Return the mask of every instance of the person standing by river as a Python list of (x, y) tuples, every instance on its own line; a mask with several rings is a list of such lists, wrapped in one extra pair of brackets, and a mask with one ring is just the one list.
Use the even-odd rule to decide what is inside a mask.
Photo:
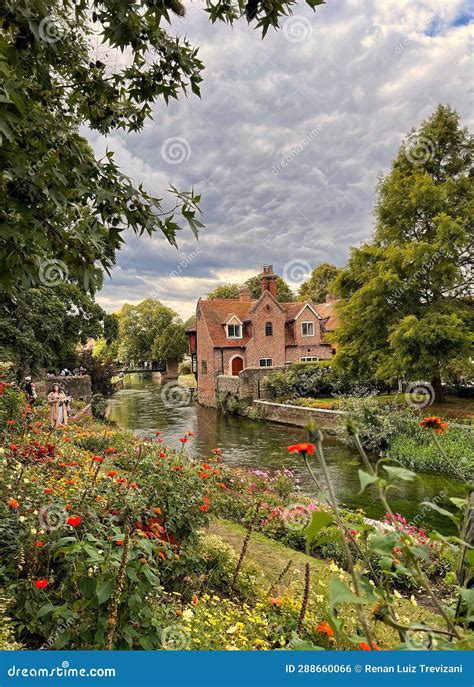
[(54, 383), (51, 391), (48, 395), (48, 402), (50, 406), (50, 428), (57, 428), (61, 424), (67, 424), (67, 417), (66, 396), (58, 383)]

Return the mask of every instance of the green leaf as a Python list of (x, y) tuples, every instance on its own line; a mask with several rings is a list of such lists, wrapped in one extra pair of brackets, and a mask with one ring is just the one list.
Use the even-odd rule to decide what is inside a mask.
[(334, 516), (330, 513), (323, 511), (313, 511), (311, 521), (307, 527), (303, 530), (306, 540), (306, 549), (309, 550), (311, 543), (322, 529), (334, 521)]
[(50, 613), (55, 609), (54, 605), (48, 603), (48, 604), (43, 605), (39, 610), (36, 615), (37, 618), (39, 618)]
[(113, 580), (107, 580), (99, 586), (97, 590), (97, 596), (99, 604), (105, 603), (112, 595), (114, 590), (114, 584)]
[(367, 486), (377, 481), (378, 477), (359, 469), (358, 472), (359, 480), (361, 485), (361, 489), (359, 494), (362, 494)]
[(421, 506), (422, 505), (425, 505), (453, 521), (454, 523), (458, 524), (458, 520), (455, 515), (449, 511), (445, 509), (442, 508), (433, 502), (422, 502)]
[(355, 593), (351, 591), (347, 584), (338, 577), (332, 577), (330, 581), (329, 590), (329, 605), (332, 613), (338, 605), (344, 603), (363, 604), (368, 600), (363, 597), (358, 597)]
[(388, 474), (389, 478), (393, 480), (398, 479), (405, 481), (411, 481), (417, 477), (416, 473), (401, 467), (389, 466), (383, 466), (383, 468)]
[(147, 636), (141, 636), (139, 639), (139, 643), (141, 647), (145, 650), (149, 650), (150, 651), (154, 649), (154, 646), (152, 640)]

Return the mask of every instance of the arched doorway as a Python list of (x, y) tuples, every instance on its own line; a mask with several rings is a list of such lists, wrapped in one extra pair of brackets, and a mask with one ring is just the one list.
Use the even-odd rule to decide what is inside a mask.
[(243, 358), (240, 356), (235, 356), (231, 361), (231, 372), (232, 376), (238, 376), (239, 373), (243, 370), (244, 364)]

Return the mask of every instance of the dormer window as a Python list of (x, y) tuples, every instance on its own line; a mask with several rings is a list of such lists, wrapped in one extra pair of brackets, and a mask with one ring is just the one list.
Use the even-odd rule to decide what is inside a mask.
[(273, 326), (271, 322), (266, 322), (265, 327), (265, 335), (268, 336), (272, 336), (273, 334)]
[(314, 322), (302, 322), (301, 326), (301, 330), (302, 336), (308, 337), (310, 336), (314, 336)]
[(230, 339), (241, 339), (242, 337), (242, 325), (240, 324), (236, 324), (232, 323), (234, 324), (227, 324), (227, 338)]

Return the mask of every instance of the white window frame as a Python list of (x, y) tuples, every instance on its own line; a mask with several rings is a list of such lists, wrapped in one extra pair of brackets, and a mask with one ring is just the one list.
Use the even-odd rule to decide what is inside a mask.
[[(301, 335), (304, 337), (314, 337), (315, 335), (315, 331), (314, 322), (312, 321), (305, 321), (301, 323)], [(311, 325), (312, 329), (312, 333), (310, 334), (304, 334), (303, 330), (304, 326), (305, 325)]]
[(319, 362), (319, 357), (315, 356), (304, 356), (300, 357), (300, 362)]
[[(272, 367), (273, 365), (273, 359), (271, 358), (261, 358), (263, 359), (259, 359), (259, 367), (261, 368)], [(261, 365), (264, 360), (265, 364)]]
[[(242, 324), (240, 323), (229, 323), (226, 325), (227, 329), (227, 338), (230, 339), (242, 339)], [(237, 328), (239, 335), (230, 335), (229, 330), (230, 327), (234, 327), (234, 332)]]

